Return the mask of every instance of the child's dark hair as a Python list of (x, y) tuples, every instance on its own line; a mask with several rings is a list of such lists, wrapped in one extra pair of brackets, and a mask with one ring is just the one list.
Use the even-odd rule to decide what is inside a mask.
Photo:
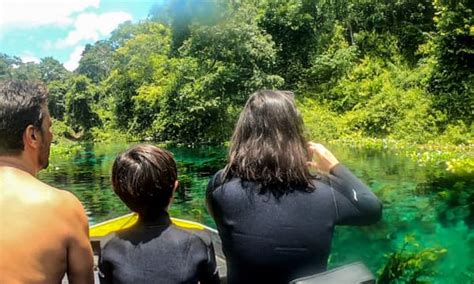
[(132, 211), (137, 212), (140, 216), (153, 215), (158, 211), (166, 210), (172, 196), (177, 176), (177, 171), (176, 164), (171, 153), (152, 145), (144, 144), (135, 146), (118, 156), (115, 161), (112, 170), (112, 182), (114, 191), (120, 198)]

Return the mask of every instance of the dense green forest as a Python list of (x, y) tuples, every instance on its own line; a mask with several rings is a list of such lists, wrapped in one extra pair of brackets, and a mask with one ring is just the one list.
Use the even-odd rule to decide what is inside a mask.
[(306, 123), (309, 138), (320, 140), (379, 138), (418, 144), (472, 144), (474, 135), (474, 8), (471, 0), (399, 0), (395, 1), (357, 0), (218, 0), (210, 1), (170, 0), (150, 8), (149, 18), (138, 23), (123, 23), (108, 38), (86, 46), (78, 67), (74, 72), (69, 72), (54, 57), (43, 58), (39, 64), (22, 62), (18, 57), (0, 53), (0, 79), (32, 79), (45, 81), (49, 89), (49, 109), (55, 119), (56, 132), (70, 138), (100, 141), (114, 139), (135, 140), (149, 139), (187, 144), (203, 143), (216, 144), (228, 141), (236, 118), (246, 99), (253, 91), (263, 88), (293, 90)]

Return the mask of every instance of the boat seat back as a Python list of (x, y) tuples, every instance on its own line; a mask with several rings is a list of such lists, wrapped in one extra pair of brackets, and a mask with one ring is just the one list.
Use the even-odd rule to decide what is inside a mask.
[(339, 267), (328, 271), (313, 275), (301, 278), (296, 279), (290, 282), (290, 284), (354, 284), (375, 284), (375, 277), (367, 267), (361, 262), (356, 262), (350, 264)]

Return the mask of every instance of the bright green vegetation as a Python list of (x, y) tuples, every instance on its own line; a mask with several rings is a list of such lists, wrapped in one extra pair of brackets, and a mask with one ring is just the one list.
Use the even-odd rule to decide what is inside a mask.
[(433, 267), (436, 263), (447, 251), (445, 248), (437, 248), (419, 249), (420, 244), (416, 242), (413, 237), (407, 235), (405, 242), (400, 250), (392, 253), (388, 256), (388, 260), (384, 267), (381, 270), (378, 279), (379, 283), (392, 283), (396, 281), (404, 283), (419, 283), (427, 280), (426, 276), (436, 276), (436, 271)]
[(169, 0), (151, 8), (148, 19), (135, 24), (127, 23), (120, 25), (109, 38), (86, 46), (79, 67), (70, 73), (54, 58), (45, 58), (38, 64), (21, 62), (19, 58), (0, 54), (0, 78), (39, 79), (47, 83), (50, 91), (49, 107), (53, 116), (64, 123), (60, 133), (75, 139), (102, 141), (120, 139), (124, 141), (149, 139), (185, 144), (208, 143), (216, 145), (228, 140), (235, 120), (247, 97), (254, 91), (263, 87), (294, 90), (308, 128), (310, 138), (320, 140), (357, 140), (361, 138), (391, 139), (413, 144), (472, 144), (474, 133), (473, 119), (474, 99), (474, 23), (473, 8), (469, 0), (452, 1), (444, 0), (355, 1), (297, 0), (251, 0), (241, 1), (219, 0), (207, 1)]
[[(370, 148), (367, 141), (361, 145), (339, 144), (329, 144), (328, 148), (359, 177), (368, 184), (384, 203), (384, 215), (381, 222), (367, 227), (338, 227), (335, 232), (330, 261), (330, 268), (357, 260), (363, 260), (379, 278), (381, 283), (472, 283), (474, 279), (474, 195), (474, 176), (445, 171), (444, 163), (421, 163), (404, 154), (405, 148), (395, 150), (375, 140)], [(40, 178), (53, 185), (73, 192), (83, 203), (92, 224), (129, 212), (112, 192), (110, 178), (111, 166), (116, 155), (131, 145), (126, 143), (105, 144), (107, 143), (85, 144), (72, 143), (62, 150), (52, 147), (51, 165), (48, 171), (40, 174)], [(211, 175), (225, 165), (226, 148), (210, 147), (167, 147), (173, 152), (178, 163), (180, 186), (171, 209), (172, 216), (198, 221), (211, 226), (215, 226), (204, 206), (205, 189)]]

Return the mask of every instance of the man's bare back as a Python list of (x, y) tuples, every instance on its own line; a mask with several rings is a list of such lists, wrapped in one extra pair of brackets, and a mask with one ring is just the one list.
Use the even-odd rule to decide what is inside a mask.
[[(53, 188), (41, 182), (26, 172), (12, 167), (0, 166), (0, 271), (0, 283), (59, 283), (64, 276), (65, 272), (80, 274), (92, 269), (90, 244), (89, 246), (87, 220), (80, 203), (71, 193)], [(67, 264), (72, 261), (74, 270), (83, 269), (87, 271), (67, 271)], [(74, 275), (68, 275), (71, 281), (74, 282)], [(68, 254), (69, 250), (74, 250), (75, 254)], [(84, 283), (88, 282), (78, 281)]]
[(68, 192), (56, 189), (43, 183), (34, 177), (37, 173), (48, 166), (50, 147), (53, 136), (51, 129), (52, 122), (47, 107), (47, 92), (41, 84), (24, 81), (0, 81), (0, 283), (60, 283), (66, 272), (70, 283), (93, 283), (93, 258), (88, 236), (88, 221), (81, 204), (77, 198)]

